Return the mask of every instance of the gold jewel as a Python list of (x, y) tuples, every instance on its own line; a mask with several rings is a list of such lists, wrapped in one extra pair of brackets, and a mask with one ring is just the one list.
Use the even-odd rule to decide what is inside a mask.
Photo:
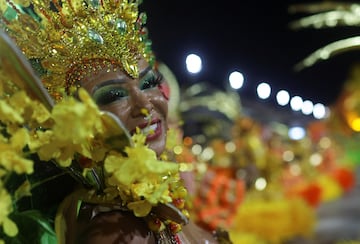
[(75, 90), (78, 81), (105, 68), (109, 71), (120, 68), (132, 77), (138, 77), (138, 69), (137, 65), (139, 57), (143, 57), (150, 63), (154, 62), (151, 50), (151, 43), (147, 38), (147, 31), (144, 26), (146, 19), (146, 15), (138, 12), (139, 0), (30, 0), (26, 1), (14, 0), (0, 0), (1, 21), (0, 25), (16, 42), (27, 58), (33, 63), (40, 67), (42, 81), (56, 101)]

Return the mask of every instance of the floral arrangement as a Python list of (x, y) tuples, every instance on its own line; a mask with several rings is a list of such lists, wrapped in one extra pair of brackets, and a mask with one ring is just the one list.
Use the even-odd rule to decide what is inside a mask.
[[(50, 113), (40, 102), (30, 99), (23, 90), (17, 91), (11, 95), (5, 94), (0, 86), (0, 150), (0, 225), (4, 234), (4, 238), (12, 237), (16, 238), (18, 231), (17, 223), (12, 217), (15, 212), (19, 211), (16, 206), (17, 202), (20, 198), (31, 196), (33, 187), (39, 184), (46, 184), (50, 179), (32, 184), (25, 178), (24, 182), (13, 191), (9, 190), (14, 176), (23, 175), (27, 176), (33, 174), (35, 162), (30, 155), (35, 155), (43, 163), (55, 164), (61, 171), (60, 175), (69, 174), (75, 178), (87, 188), (83, 195), (79, 195), (80, 200), (91, 202), (118, 204), (133, 211), (135, 216), (142, 217), (147, 216), (155, 205), (162, 204), (175, 203), (182, 213), (187, 215), (183, 202), (187, 192), (180, 180), (179, 174), (180, 164), (158, 160), (155, 153), (145, 145), (145, 136), (137, 132), (131, 139), (125, 133), (121, 139), (124, 146), (114, 148), (114, 139), (110, 137), (114, 131), (114, 124), (109, 123), (109, 118), (100, 111), (85, 90), (79, 89), (78, 95), (79, 99), (68, 97), (55, 104)], [(45, 221), (37, 221), (47, 229), (48, 238), (55, 238), (51, 225)], [(156, 226), (157, 230), (164, 228), (164, 224)], [(179, 226), (174, 226), (173, 230), (180, 231)]]

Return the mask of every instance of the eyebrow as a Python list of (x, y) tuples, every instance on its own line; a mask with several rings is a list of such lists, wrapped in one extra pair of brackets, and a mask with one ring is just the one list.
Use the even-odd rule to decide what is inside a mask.
[[(96, 85), (93, 89), (92, 93), (101, 88), (105, 86), (116, 84), (118, 84), (126, 81), (124, 80), (126, 79), (110, 79), (112, 80), (107, 80), (103, 82), (100, 84)], [(148, 66), (146, 69), (142, 70), (139, 74), (139, 78), (142, 78), (144, 76), (152, 69), (151, 66)]]

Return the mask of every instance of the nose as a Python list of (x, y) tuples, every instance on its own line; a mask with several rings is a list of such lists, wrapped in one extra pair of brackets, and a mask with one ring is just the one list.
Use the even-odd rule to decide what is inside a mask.
[(151, 101), (144, 91), (143, 91), (136, 87), (136, 88), (131, 89), (129, 96), (131, 109), (131, 116), (133, 117), (144, 116), (144, 115), (141, 110), (144, 109), (145, 109), (150, 112), (153, 107)]

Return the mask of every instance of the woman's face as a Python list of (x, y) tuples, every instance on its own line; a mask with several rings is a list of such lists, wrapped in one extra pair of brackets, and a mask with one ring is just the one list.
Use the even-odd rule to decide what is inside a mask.
[[(88, 91), (101, 110), (105, 110), (114, 113), (120, 119), (132, 135), (138, 126), (146, 136), (146, 141), (150, 148), (154, 150), (158, 156), (165, 150), (167, 124), (168, 102), (159, 88), (160, 83), (164, 82), (163, 78), (158, 72), (153, 70), (145, 60), (141, 59), (139, 62), (139, 78), (132, 78), (125, 73), (120, 68), (109, 72), (107, 68), (81, 81), (80, 85)], [(148, 112), (149, 116), (144, 115), (144, 109)]]

